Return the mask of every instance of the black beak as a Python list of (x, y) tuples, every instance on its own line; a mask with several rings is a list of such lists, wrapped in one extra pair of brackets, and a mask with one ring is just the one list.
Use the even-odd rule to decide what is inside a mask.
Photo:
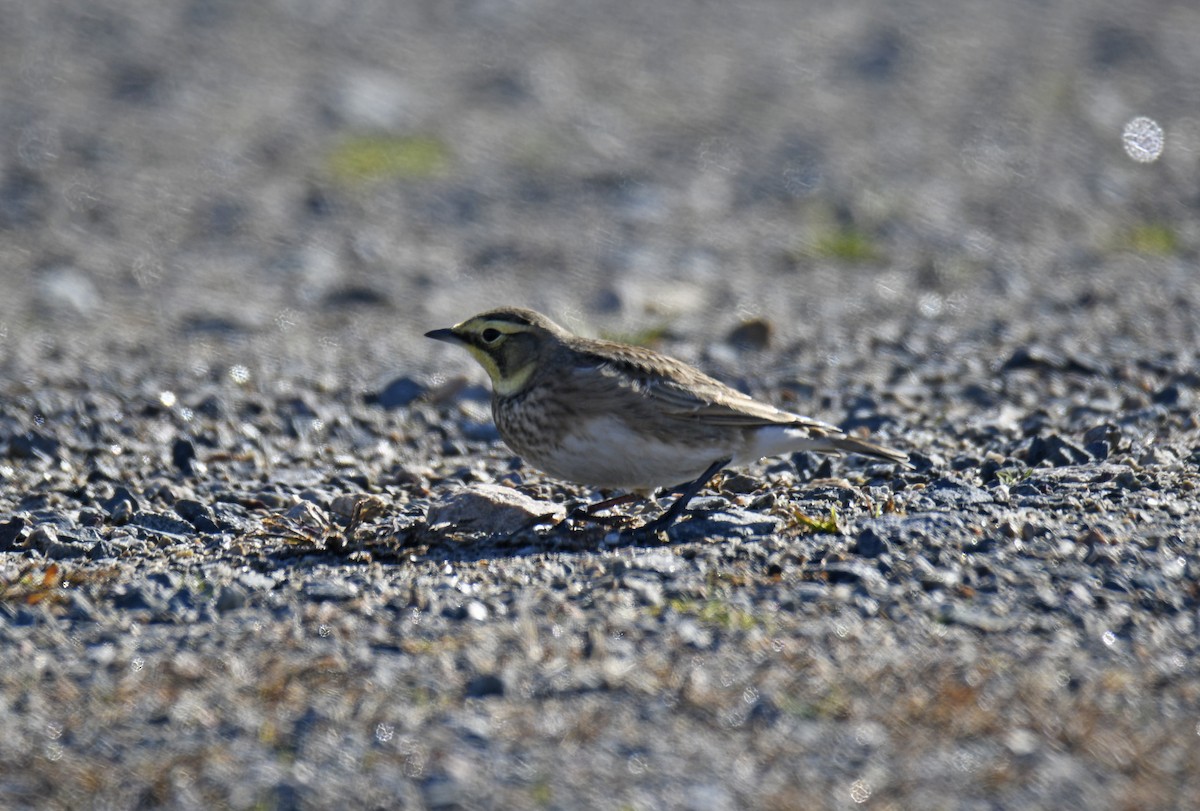
[(425, 337), (454, 344), (462, 344), (466, 342), (451, 329), (446, 328), (430, 331), (425, 333)]

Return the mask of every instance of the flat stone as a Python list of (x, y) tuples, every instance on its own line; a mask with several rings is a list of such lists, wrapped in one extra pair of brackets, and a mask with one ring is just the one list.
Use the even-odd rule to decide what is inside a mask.
[(985, 611), (954, 604), (943, 604), (940, 609), (939, 618), (944, 622), (965, 626), (981, 631), (991, 633), (998, 633), (1008, 631), (1014, 627), (1015, 621), (1009, 618), (995, 615)]
[(327, 601), (337, 602), (350, 600), (358, 595), (359, 589), (355, 584), (345, 581), (333, 580), (312, 582), (305, 584), (302, 590), (305, 596), (309, 599), (322, 602)]
[(764, 537), (773, 533), (779, 526), (780, 520), (768, 514), (746, 511), (732, 511), (734, 512), (710, 513), (678, 523), (670, 528), (669, 534), (673, 540), (680, 541), (715, 540), (738, 538)]
[(566, 515), (564, 506), (551, 502), (536, 500), (514, 489), (500, 485), (479, 483), (457, 488), (430, 505), (425, 518), (431, 527), (449, 527), (459, 531), (484, 532), (499, 534), (516, 532), (541, 519), (548, 523), (561, 521)]

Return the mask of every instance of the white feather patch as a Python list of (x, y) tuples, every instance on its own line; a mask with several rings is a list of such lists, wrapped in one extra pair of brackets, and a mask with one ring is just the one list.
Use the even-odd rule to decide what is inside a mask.
[(694, 447), (652, 439), (631, 430), (623, 420), (612, 415), (592, 419), (574, 427), (558, 448), (529, 462), (553, 476), (598, 487), (629, 490), (645, 490), (677, 484), (697, 479), (714, 461), (731, 455), (734, 449), (715, 447)]
[(742, 450), (734, 456), (733, 464), (739, 465), (755, 461), (762, 458), (792, 453), (805, 450), (837, 452), (826, 437), (812, 437), (807, 429), (794, 426), (781, 425), (763, 427), (753, 432)]

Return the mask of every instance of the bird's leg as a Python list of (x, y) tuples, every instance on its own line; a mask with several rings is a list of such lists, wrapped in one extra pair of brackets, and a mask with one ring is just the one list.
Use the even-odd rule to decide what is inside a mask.
[(639, 528), (637, 532), (655, 534), (666, 531), (682, 513), (692, 498), (723, 468), (730, 463), (731, 458), (723, 458), (712, 463), (699, 478), (683, 486), (681, 495), (658, 517)]
[(597, 518), (596, 513), (637, 501), (641, 497), (638, 493), (630, 492), (596, 502), (582, 509), (582, 512), (589, 518)]
[(602, 516), (597, 513), (638, 500), (641, 496), (631, 492), (610, 498), (585, 506), (578, 506), (569, 512), (565, 520), (580, 522), (589, 522), (609, 526), (619, 525), (627, 521), (625, 516)]

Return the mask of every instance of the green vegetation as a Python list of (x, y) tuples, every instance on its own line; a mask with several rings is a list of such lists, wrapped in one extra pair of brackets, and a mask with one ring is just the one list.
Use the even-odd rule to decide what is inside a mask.
[(793, 507), (789, 512), (790, 519), (788, 529), (797, 529), (818, 534), (827, 534), (838, 535), (841, 531), (837, 522), (836, 507), (831, 506), (828, 518), (813, 518)]
[(552, 805), (553, 801), (553, 794), (551, 788), (544, 778), (534, 783), (530, 788), (530, 795), (534, 804), (540, 807), (548, 807)]
[(351, 184), (356, 184), (389, 179), (417, 179), (438, 175), (448, 168), (450, 157), (448, 149), (440, 139), (430, 136), (354, 135), (342, 140), (331, 152), (328, 158), (328, 167), (336, 181)]
[(1169, 225), (1158, 223), (1143, 223), (1132, 228), (1124, 235), (1121, 248), (1145, 254), (1165, 256), (1175, 253), (1179, 247), (1179, 240), (1177, 232)]
[(1032, 471), (1027, 468), (1009, 468), (997, 470), (995, 474), (998, 481), (1007, 486), (1011, 486), (1025, 480), (1031, 475)]
[(871, 237), (863, 231), (851, 226), (846, 226), (832, 229), (817, 236), (807, 247), (806, 254), (815, 258), (833, 259), (842, 262), (854, 264), (863, 264), (883, 260), (883, 255)]
[(668, 601), (666, 607), (676, 613), (695, 617), (700, 622), (726, 629), (750, 630), (760, 623), (752, 614), (736, 608), (718, 599), (710, 599), (703, 602), (695, 599), (676, 598)]

